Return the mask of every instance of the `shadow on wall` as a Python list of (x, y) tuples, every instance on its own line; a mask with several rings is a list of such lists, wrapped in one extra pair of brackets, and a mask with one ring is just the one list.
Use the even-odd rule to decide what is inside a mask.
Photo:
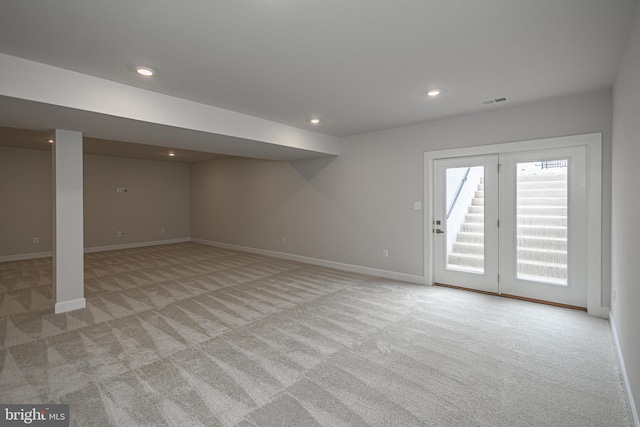
[(329, 156), (313, 159), (298, 160), (289, 162), (289, 163), (298, 174), (303, 177), (306, 181), (310, 181), (316, 176), (324, 169), (333, 161), (338, 157), (336, 156)]

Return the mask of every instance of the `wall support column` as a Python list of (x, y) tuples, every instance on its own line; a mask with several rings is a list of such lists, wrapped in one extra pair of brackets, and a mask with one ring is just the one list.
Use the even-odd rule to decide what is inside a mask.
[(87, 305), (84, 296), (84, 253), (83, 230), (83, 142), (82, 133), (64, 130), (56, 130), (53, 147), (53, 200), (54, 204), (53, 215), (53, 295), (55, 306), (55, 314), (83, 308)]

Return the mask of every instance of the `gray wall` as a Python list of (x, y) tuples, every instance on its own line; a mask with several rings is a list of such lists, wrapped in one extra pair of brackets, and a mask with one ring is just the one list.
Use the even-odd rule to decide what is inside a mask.
[[(343, 152), (339, 157), (284, 163), (242, 159), (222, 159), (191, 165), (191, 237), (256, 248), (270, 250), (418, 276), (423, 276), (423, 211), (413, 211), (413, 201), (423, 201), (423, 153), (430, 150), (465, 147), (595, 132), (603, 132), (603, 254), (603, 305), (609, 306), (610, 280), (611, 92), (607, 90), (508, 108), (494, 109), (488, 106), (488, 112), (463, 116), (341, 139)], [(389, 249), (389, 258), (382, 258), (382, 249)], [(286, 244), (281, 243), (281, 236), (286, 237)]]
[[(189, 165), (185, 163), (162, 162), (91, 155), (84, 155), (84, 247), (96, 247), (147, 242), (189, 237)], [(0, 147), (0, 257), (52, 251), (52, 197), (51, 152), (13, 148)], [(127, 187), (128, 193), (116, 193), (116, 187)], [(116, 231), (126, 232), (123, 237), (116, 237)], [(34, 245), (32, 237), (39, 237), (40, 243)], [(161, 233), (161, 228), (165, 228), (165, 234)]]
[[(0, 147), (0, 256), (35, 253), (51, 251), (52, 245), (52, 160), (50, 151), (29, 150), (6, 147)], [(33, 244), (33, 237), (39, 237), (39, 243)]]
[[(189, 237), (189, 165), (185, 163), (177, 163), (88, 155), (84, 155), (84, 239), (86, 248), (164, 240)], [(118, 187), (127, 188), (128, 192), (116, 193)], [(123, 237), (117, 237), (117, 231), (125, 232)], [(161, 233), (161, 228), (165, 228), (165, 234)]]
[(635, 401), (635, 407), (640, 410), (640, 334), (637, 329), (640, 324), (640, 265), (638, 251), (640, 239), (640, 197), (640, 110), (640, 6), (638, 6), (620, 70), (614, 87), (613, 118), (613, 148), (612, 253), (612, 286), (616, 296), (612, 304), (612, 317), (614, 321), (629, 381)]

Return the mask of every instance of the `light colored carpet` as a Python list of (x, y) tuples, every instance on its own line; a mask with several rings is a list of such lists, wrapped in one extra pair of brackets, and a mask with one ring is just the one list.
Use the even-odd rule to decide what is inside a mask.
[(51, 260), (44, 259), (0, 264), (0, 403), (70, 403), (72, 425), (91, 426), (231, 425), (248, 426), (631, 426), (607, 321), (575, 311), (443, 288), (414, 285), (189, 243), (87, 254), (85, 260), (87, 309), (56, 315), (50, 313)]

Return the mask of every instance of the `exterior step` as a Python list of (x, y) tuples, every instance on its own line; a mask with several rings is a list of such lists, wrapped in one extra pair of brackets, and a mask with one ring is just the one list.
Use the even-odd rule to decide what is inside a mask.
[(567, 276), (567, 269), (566, 265), (547, 262), (524, 261), (522, 262), (518, 262), (517, 268), (518, 270), (518, 278), (525, 278), (530, 280), (551, 281), (566, 282)]
[(517, 242), (518, 248), (527, 248), (532, 249), (567, 251), (567, 238), (555, 238), (532, 236), (517, 236)]
[(484, 213), (468, 213), (465, 217), (465, 223), (484, 223)]
[(568, 210), (566, 206), (520, 206), (517, 210), (518, 215), (522, 215), (555, 216), (567, 216)]
[(484, 231), (484, 224), (482, 223), (462, 223), (460, 231), (462, 232), (483, 233)]
[[(523, 207), (518, 207), (518, 214), (520, 217), (522, 215), (529, 216), (527, 215), (543, 217), (547, 216), (558, 217), (567, 217), (567, 208), (560, 206), (527, 206)], [(475, 214), (484, 215), (484, 206), (475, 206), (471, 205), (468, 212), (470, 214)]]
[(484, 243), (463, 242), (459, 241), (453, 244), (452, 253), (469, 254), (474, 255), (479, 255), (484, 256)]
[(519, 180), (517, 185), (519, 189), (524, 189), (522, 190), (531, 189), (538, 189), (542, 188), (549, 189), (565, 189), (566, 191), (567, 185), (567, 181), (521, 181)]
[(545, 174), (543, 175), (520, 175), (516, 178), (518, 182), (529, 182), (536, 181), (534, 182), (549, 181), (567, 181), (567, 174)]
[(544, 205), (553, 206), (567, 206), (567, 197), (528, 197), (524, 198), (517, 198), (517, 207), (526, 206), (546, 206)]
[(567, 226), (567, 216), (550, 216), (528, 215), (518, 215), (517, 219), (518, 221), (518, 225), (538, 225), (563, 226)]
[[(518, 217), (518, 227), (524, 227), (522, 235), (547, 235), (550, 237), (564, 237), (565, 234), (558, 235), (555, 229), (562, 228), (566, 229), (567, 225), (567, 217), (545, 216), (528, 216), (524, 215)], [(465, 222), (462, 223), (460, 231), (465, 232), (482, 232), (484, 229), (484, 214), (467, 214)], [(549, 229), (549, 233), (543, 233), (543, 229)], [(530, 230), (529, 227), (535, 227)], [(529, 234), (530, 231), (535, 234)]]
[(567, 226), (554, 226), (522, 225), (517, 225), (517, 237), (525, 236), (538, 237), (567, 238)]
[(448, 259), (448, 265), (456, 266), (462, 268), (472, 268), (476, 270), (482, 271), (484, 268), (484, 256), (480, 255), (467, 254), (459, 253), (450, 253)]
[(457, 236), (457, 242), (466, 243), (480, 244), (484, 244), (484, 233), (472, 232), (460, 232)]
[[(540, 265), (566, 268), (567, 258), (567, 252), (559, 250), (533, 249), (518, 248), (518, 254), (519, 264), (532, 264), (538, 266)], [(484, 256), (484, 245), (480, 244), (460, 243), (454, 243), (453, 252), (449, 254), (449, 264), (481, 267), (483, 264), (482, 260)]]
[[(517, 236), (558, 237), (562, 237), (566, 238), (567, 234), (567, 227), (562, 225), (549, 225), (527, 224), (518, 224), (517, 229)], [(467, 232), (480, 233), (484, 232), (484, 223), (480, 222), (466, 222), (461, 225), (460, 232)]]
[(467, 272), (473, 272), (480, 273), (480, 274), (484, 273), (484, 267), (480, 268), (469, 266), (463, 266), (459, 265), (455, 264), (457, 265), (451, 265), (447, 266), (450, 268), (454, 268), (466, 271)]
[(530, 261), (545, 262), (563, 265), (567, 264), (567, 252), (562, 250), (554, 250), (535, 248), (537, 249), (529, 248), (518, 248), (517, 253), (519, 260), (527, 262)]
[[(517, 242), (518, 248), (525, 248), (547, 250), (554, 250), (567, 251), (567, 238), (559, 238), (539, 236), (517, 236)], [(484, 234), (476, 232), (460, 232), (457, 236), (458, 238), (456, 243), (469, 244), (475, 244), (484, 245)]]
[(517, 194), (518, 198), (539, 197), (567, 197), (567, 189), (550, 189), (542, 187), (543, 188), (525, 189), (518, 189)]

